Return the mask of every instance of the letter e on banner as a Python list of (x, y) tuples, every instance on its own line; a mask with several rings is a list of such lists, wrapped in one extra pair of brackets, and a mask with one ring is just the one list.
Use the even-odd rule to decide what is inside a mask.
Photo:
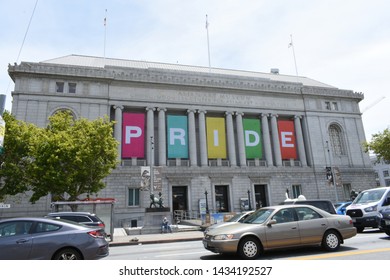
[(289, 120), (279, 120), (278, 123), (279, 137), (282, 159), (297, 159), (296, 140), (295, 135), (295, 131), (294, 122)]

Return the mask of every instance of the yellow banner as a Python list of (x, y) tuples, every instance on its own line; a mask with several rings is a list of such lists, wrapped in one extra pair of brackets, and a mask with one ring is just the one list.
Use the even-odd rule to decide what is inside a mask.
[(215, 159), (217, 158), (226, 159), (227, 155), (226, 150), (226, 139), (225, 120), (224, 118), (212, 117), (206, 117), (207, 134), (207, 138), (208, 156), (209, 159)]

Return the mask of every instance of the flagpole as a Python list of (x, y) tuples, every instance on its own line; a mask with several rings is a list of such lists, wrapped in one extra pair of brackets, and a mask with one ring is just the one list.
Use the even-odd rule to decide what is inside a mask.
[(107, 19), (107, 8), (105, 11), (104, 26), (104, 52), (103, 54), (105, 60), (106, 57), (106, 31), (107, 27), (106, 29)]
[(292, 36), (292, 34), (290, 34), (290, 40), (289, 47), (292, 47), (294, 62), (295, 66), (295, 70), (297, 78), (298, 80), (298, 73), (296, 60), (294, 46)]
[(210, 55), (209, 37), (208, 26), (208, 17), (206, 13), (206, 25), (207, 37), (208, 53), (208, 60), (209, 68), (209, 72), (211, 72), (211, 68)]

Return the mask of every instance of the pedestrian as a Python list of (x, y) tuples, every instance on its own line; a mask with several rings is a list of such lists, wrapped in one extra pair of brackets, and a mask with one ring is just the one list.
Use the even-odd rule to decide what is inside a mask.
[(162, 233), (167, 232), (173, 233), (172, 232), (171, 225), (170, 225), (168, 220), (167, 217), (165, 217), (163, 218), (162, 227)]

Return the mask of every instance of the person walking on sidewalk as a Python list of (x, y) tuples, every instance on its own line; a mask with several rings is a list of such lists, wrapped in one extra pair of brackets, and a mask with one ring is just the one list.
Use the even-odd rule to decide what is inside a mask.
[(171, 225), (170, 225), (168, 220), (166, 216), (165, 218), (164, 216), (162, 224), (162, 229), (161, 233), (167, 232), (172, 233)]

